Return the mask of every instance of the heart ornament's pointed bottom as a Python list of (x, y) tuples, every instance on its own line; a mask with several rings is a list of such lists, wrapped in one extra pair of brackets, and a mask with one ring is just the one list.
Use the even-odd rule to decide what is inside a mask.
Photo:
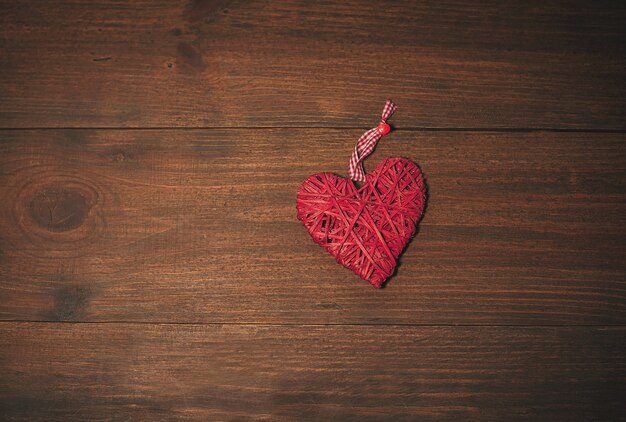
[(318, 173), (307, 178), (302, 184), (298, 192), (296, 204), (298, 216), (315, 242), (325, 249), (336, 258), (337, 262), (350, 269), (362, 278), (378, 288), (394, 273), (397, 259), (416, 231), (416, 226), (423, 213), (426, 197), (426, 189), (422, 174), (418, 166), (409, 160), (401, 158), (387, 158), (374, 171), (366, 176), (366, 180), (361, 188), (357, 189), (352, 181), (329, 173)]

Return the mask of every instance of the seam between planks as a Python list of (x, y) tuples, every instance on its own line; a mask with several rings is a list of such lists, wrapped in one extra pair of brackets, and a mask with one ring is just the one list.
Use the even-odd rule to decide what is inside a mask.
[(156, 321), (63, 321), (38, 320), (1, 320), (0, 324), (70, 324), (77, 325), (81, 324), (92, 325), (168, 325), (175, 326), (179, 325), (198, 326), (257, 326), (280, 327), (391, 327), (441, 328), (612, 328), (626, 328), (626, 324), (515, 324), (424, 324), (402, 323), (330, 323), (326, 324), (322, 323), (277, 323), (255, 322), (178, 322)]
[[(165, 126), (161, 127), (22, 127), (12, 127), (0, 128), (0, 131), (66, 131), (70, 130), (129, 131), (174, 131), (179, 130), (183, 131), (204, 130), (291, 130), (334, 130), (338, 131), (347, 130), (365, 130), (367, 126), (346, 126), (336, 127), (322, 126), (260, 126), (256, 127), (248, 126), (206, 126), (172, 127)], [(497, 128), (469, 127), (465, 128), (447, 127), (404, 127), (392, 129), (395, 132), (460, 132), (479, 133), (483, 132), (492, 133), (532, 133), (537, 132), (560, 133), (596, 133), (619, 134), (626, 133), (626, 129), (602, 129), (580, 128), (575, 129), (567, 128), (537, 128), (533, 127), (523, 128)]]

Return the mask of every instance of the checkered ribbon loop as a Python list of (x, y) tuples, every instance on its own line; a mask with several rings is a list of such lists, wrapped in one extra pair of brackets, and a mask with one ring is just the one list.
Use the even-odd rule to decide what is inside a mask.
[(391, 100), (387, 100), (383, 109), (381, 123), (376, 127), (369, 130), (362, 135), (357, 142), (349, 163), (349, 168), (348, 170), (350, 178), (355, 181), (362, 182), (366, 181), (365, 173), (362, 162), (366, 157), (372, 153), (376, 145), (381, 137), (389, 132), (390, 128), (386, 121), (396, 111), (397, 107)]

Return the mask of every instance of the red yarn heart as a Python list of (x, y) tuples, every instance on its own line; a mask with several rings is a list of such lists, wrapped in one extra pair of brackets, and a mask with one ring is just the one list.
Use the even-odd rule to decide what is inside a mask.
[(296, 205), (298, 212), (298, 216), (315, 242), (332, 254), (338, 262), (378, 288), (395, 272), (396, 260), (413, 235), (424, 208), (426, 191), (421, 171), (412, 161), (400, 158), (387, 158), (374, 171), (366, 176), (366, 180), (361, 188), (357, 189), (352, 181), (329, 173), (318, 173), (307, 178), (302, 184), (298, 192)]

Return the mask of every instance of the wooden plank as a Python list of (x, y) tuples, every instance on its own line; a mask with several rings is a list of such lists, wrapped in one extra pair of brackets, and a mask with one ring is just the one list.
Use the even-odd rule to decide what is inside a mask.
[(375, 290), (314, 244), (295, 216), (295, 195), (300, 183), (311, 174), (325, 170), (345, 174), (353, 143), (361, 131), (284, 129), (278, 130), (140, 131), (58, 130), (0, 132), (0, 318), (5, 320), (317, 323), (506, 324), (624, 324), (626, 320), (626, 223), (626, 154), (623, 134), (553, 133), (479, 133), (399, 131), (384, 139), (366, 165), (369, 170), (385, 157), (404, 156), (422, 165), (429, 189), (429, 203), (418, 233), (401, 259), (398, 273), (382, 291)]
[(466, 3), (453, 0), (372, 2), (364, 0), (347, 0), (331, 6), (326, 3), (295, 0), (281, 2), (221, 0), (55, 1), (0, 1), (0, 127), (150, 127), (367, 126), (376, 120), (386, 96), (394, 98), (401, 107), (396, 121), (400, 127), (513, 127), (626, 129), (624, 72), (626, 68), (625, 44), (626, 10), (623, 2), (539, 0), (528, 2), (486, 0)]
[(616, 420), (624, 415), (625, 407), (621, 394), (626, 388), (625, 329), (493, 327), (398, 327), (354, 326), (166, 325), (1, 323), (0, 328), (0, 414), (3, 420), (188, 420), (270, 420), (274, 421), (315, 420), (359, 421), (382, 420)]

